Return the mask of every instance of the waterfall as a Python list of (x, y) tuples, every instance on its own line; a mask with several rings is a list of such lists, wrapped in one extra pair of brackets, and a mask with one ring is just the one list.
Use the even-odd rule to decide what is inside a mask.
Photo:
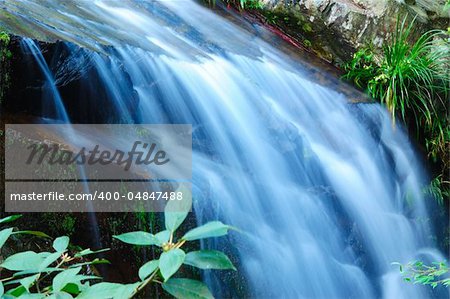
[[(13, 0), (4, 5), (9, 12), (50, 36), (65, 40), (75, 60), (80, 53), (71, 43), (83, 46), (92, 56), (89, 62), (108, 93), (110, 104), (120, 113), (124, 113), (123, 121), (147, 123), (188, 123), (193, 125), (193, 194), (195, 211), (199, 222), (218, 219), (241, 229), (228, 239), (205, 242), (201, 246), (225, 248), (238, 259), (243, 291), (222, 283), (224, 278), (208, 272), (204, 277), (217, 297), (298, 298), (424, 298), (432, 296), (428, 288), (404, 283), (393, 262), (406, 262), (419, 258), (430, 261), (444, 259), (428, 235), (432, 234), (422, 188), (427, 176), (401, 126), (394, 127), (385, 109), (375, 104), (349, 104), (345, 95), (317, 81), (303, 65), (258, 37), (259, 28), (250, 33), (195, 2), (183, 1), (96, 1), (62, 5), (57, 1), (46, 0), (35, 3), (25, 0)], [(139, 101), (134, 115), (129, 114), (128, 100), (137, 97)], [(449, 296), (443, 292), (433, 296)], [(59, 99), (53, 103), (59, 107)]]
[[(50, 117), (51, 116), (56, 119), (62, 121), (66, 123), (70, 123), (70, 119), (64, 106), (63, 101), (59, 92), (56, 86), (54, 77), (45, 60), (38, 45), (30, 38), (22, 38), (22, 48), (25, 52), (29, 52), (33, 56), (39, 67), (41, 69), (45, 79), (43, 87), (44, 91), (42, 92), (43, 96), (43, 101), (45, 105), (43, 110), (43, 114)], [(55, 109), (55, 116), (49, 110)]]
[[(59, 122), (70, 123), (70, 119), (67, 112), (60, 94), (58, 90), (54, 76), (41, 52), (41, 50), (37, 44), (30, 38), (23, 38), (22, 41), (21, 47), (25, 53), (31, 53), (43, 74), (45, 79), (43, 86), (44, 91), (42, 93), (44, 97), (43, 101), (46, 105), (43, 110), (43, 115), (47, 117), (53, 116), (53, 120), (46, 119), (47, 123)], [(100, 238), (100, 234), (97, 221), (95, 214), (91, 212), (92, 213), (88, 213), (88, 217), (90, 225), (90, 229), (93, 235), (95, 241), (93, 243), (98, 248), (102, 247)], [(85, 171), (83, 166), (77, 166), (81, 178), (85, 178)], [(66, 132), (71, 135), (72, 140), (77, 140), (76, 132), (71, 129)], [(83, 185), (83, 189), (85, 193), (89, 193), (88, 183), (84, 182)], [(88, 209), (92, 211), (92, 203), (90, 202), (85, 203), (91, 207)], [(55, 115), (48, 111), (53, 109), (53, 107), (56, 111)]]

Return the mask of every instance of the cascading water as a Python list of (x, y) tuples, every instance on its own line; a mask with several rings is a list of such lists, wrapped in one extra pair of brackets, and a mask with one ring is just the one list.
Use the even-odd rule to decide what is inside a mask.
[[(43, 112), (44, 116), (49, 116), (49, 113), (57, 122), (70, 123), (70, 120), (60, 94), (57, 88), (54, 77), (47, 63), (44, 58), (38, 45), (30, 38), (23, 38), (22, 43), (22, 49), (26, 52), (30, 52), (41, 69), (45, 79), (43, 89), (45, 90), (43, 93), (45, 106)], [(91, 226), (91, 231), (95, 240), (94, 244), (99, 248), (101, 247), (100, 236), (98, 228), (97, 220), (94, 213), (88, 213)], [(78, 166), (78, 170), (82, 178), (85, 172), (83, 166)], [(85, 193), (89, 193), (89, 188), (87, 183), (83, 183), (83, 188)], [(67, 132), (73, 136), (73, 140), (76, 140), (76, 132), (70, 130)], [(48, 111), (48, 107), (56, 109), (54, 114)], [(89, 201), (87, 204), (92, 205)]]
[[(408, 140), (400, 127), (394, 128), (387, 113), (377, 105), (349, 105), (344, 95), (312, 81), (308, 73), (295, 61), (255, 36), (192, 1), (98, 1), (62, 4), (49, 0), (36, 3), (24, 0), (14, 0), (2, 5), (13, 15), (49, 35), (95, 50), (89, 62), (108, 91), (108, 98), (117, 111), (124, 113), (123, 121), (149, 123), (192, 123), (194, 128), (193, 187), (196, 214), (200, 222), (217, 217), (243, 231), (234, 235), (232, 240), (202, 244), (206, 247), (229, 247), (239, 260), (239, 270), (245, 279), (246, 289), (241, 291), (225, 286), (218, 277), (207, 274), (205, 278), (219, 297), (252, 296), (258, 298), (424, 298), (431, 296), (426, 288), (404, 284), (392, 262), (406, 262), (419, 257), (425, 260), (443, 260), (442, 256), (428, 237), (431, 233), (421, 189), (424, 180), (420, 165)], [(129, 113), (128, 100), (137, 97), (139, 102), (135, 116)], [(82, 52), (67, 44), (75, 60)], [(446, 297), (447, 292), (432, 295)]]
[(47, 116), (51, 116), (56, 119), (60, 120), (66, 123), (70, 123), (70, 120), (63, 103), (63, 101), (58, 91), (56, 86), (54, 77), (47, 64), (41, 52), (41, 50), (33, 40), (29, 38), (24, 38), (22, 41), (22, 46), (23, 50), (30, 53), (34, 57), (40, 68), (45, 78), (43, 89), (44, 90), (43, 95), (44, 100), (50, 100), (50, 102), (46, 102), (44, 108), (53, 108), (55, 111), (54, 115), (49, 111), (44, 110), (43, 114)]

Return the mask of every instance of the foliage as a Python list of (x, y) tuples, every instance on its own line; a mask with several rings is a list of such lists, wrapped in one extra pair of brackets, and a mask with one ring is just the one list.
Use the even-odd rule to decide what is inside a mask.
[(344, 77), (352, 81), (358, 86), (365, 89), (374, 98), (385, 104), (395, 122), (397, 115), (417, 132), (417, 136), (427, 149), (429, 158), (433, 161), (440, 163), (442, 176), (438, 177), (440, 181), (437, 185), (444, 189), (448, 190), (448, 177), (447, 170), (450, 165), (449, 151), (450, 139), (450, 127), (447, 108), (450, 89), (450, 74), (448, 70), (450, 62), (450, 46), (448, 42), (448, 35), (445, 31), (435, 30), (427, 32), (418, 38), (415, 42), (411, 41), (415, 19), (408, 26), (405, 19), (401, 22), (399, 21), (392, 39), (383, 49), (383, 56), (380, 60), (371, 48), (367, 47), (361, 49), (355, 53), (353, 59), (345, 65), (346, 73)]
[[(430, 184), (425, 189), (425, 193), (431, 196), (435, 199), (438, 204), (442, 206), (444, 203), (444, 198), (450, 198), (450, 191), (442, 186), (442, 175), (439, 175), (439, 176), (433, 179)], [(446, 182), (447, 184), (450, 182)]]
[[(183, 278), (173, 278), (174, 274), (178, 271), (183, 264), (202, 269), (229, 269), (236, 270), (228, 257), (220, 251), (203, 250), (190, 252), (186, 253), (182, 248), (185, 243), (205, 238), (224, 236), (232, 228), (218, 221), (210, 222), (186, 232), (180, 239), (176, 240), (175, 235), (177, 230), (186, 218), (191, 207), (189, 201), (184, 201), (184, 206), (176, 201), (169, 201), (165, 209), (165, 230), (155, 234), (142, 231), (130, 232), (115, 236), (115, 238), (125, 243), (142, 246), (156, 246), (161, 252), (159, 258), (145, 263), (139, 270), (139, 275), (141, 281), (137, 287), (136, 291), (140, 290), (150, 283), (155, 282), (161, 285), (165, 291), (178, 298), (212, 298), (211, 294), (202, 282)], [(183, 196), (185, 199), (190, 197)]]
[[(143, 231), (130, 232), (114, 236), (119, 241), (137, 246), (155, 246), (159, 255), (158, 259), (147, 261), (139, 268), (138, 275), (140, 280), (130, 284), (103, 282), (98, 282), (102, 278), (97, 276), (88, 274), (91, 266), (96, 264), (109, 262), (103, 259), (88, 260), (86, 256), (101, 252), (106, 250), (93, 251), (89, 249), (73, 251), (68, 249), (70, 237), (64, 236), (54, 239), (51, 251), (38, 252), (30, 251), (18, 252), (7, 257), (0, 265), (2, 274), (9, 273), (10, 277), (0, 279), (0, 297), (5, 298), (117, 298), (131, 298), (151, 283), (157, 283), (168, 293), (177, 298), (212, 298), (210, 291), (202, 282), (185, 278), (173, 278), (183, 265), (204, 269), (236, 270), (229, 258), (223, 252), (212, 250), (203, 250), (188, 252), (182, 249), (186, 242), (225, 235), (231, 227), (217, 221), (211, 222), (193, 229), (189, 231), (176, 241), (175, 234), (177, 230), (185, 220), (191, 207), (191, 200), (178, 201), (174, 200), (167, 203), (165, 210), (165, 230), (155, 234)], [(0, 231), (0, 249), (14, 232), (12, 228), (6, 228)], [(10, 216), (0, 220), (0, 224), (13, 221), (21, 216)], [(34, 232), (35, 235), (47, 237), (45, 234)], [(183, 196), (184, 200), (191, 196)]]
[(414, 261), (416, 262), (411, 262), (406, 265), (402, 265), (398, 263), (392, 263), (398, 265), (405, 281), (415, 283), (415, 284), (430, 285), (434, 288), (440, 285), (447, 287), (450, 287), (450, 282), (449, 269), (446, 263), (442, 262), (438, 263), (436, 262), (431, 265), (426, 265), (420, 261)]

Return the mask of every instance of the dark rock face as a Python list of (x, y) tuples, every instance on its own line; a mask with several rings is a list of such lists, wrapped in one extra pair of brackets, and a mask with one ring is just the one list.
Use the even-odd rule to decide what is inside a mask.
[[(45, 60), (55, 77), (55, 83), (63, 101), (71, 122), (76, 123), (99, 123), (112, 122), (120, 120), (120, 115), (110, 103), (106, 87), (101, 82), (100, 76), (93, 65), (92, 58), (93, 52), (73, 45), (57, 41), (53, 43), (39, 42), (39, 47)], [(12, 36), (10, 47), (12, 53), (12, 57), (8, 64), (10, 79), (8, 94), (1, 106), (4, 111), (15, 114), (20, 113), (27, 115), (52, 118), (55, 114), (54, 107), (46, 102), (51, 95), (48, 84), (35, 58), (21, 44), (21, 37)], [(134, 118), (138, 118), (136, 114), (138, 102), (138, 96), (130, 97), (127, 107)], [(133, 87), (130, 80), (126, 82), (131, 94), (134, 95)], [(83, 63), (74, 64), (78, 61)]]
[(365, 45), (372, 45), (376, 49), (381, 49), (385, 41), (389, 39), (395, 30), (398, 18), (403, 19), (403, 16), (408, 15), (410, 19), (417, 14), (416, 34), (420, 34), (429, 29), (434, 28), (446, 29), (449, 24), (450, 9), (445, 9), (446, 0), (423, 0), (407, 1), (381, 0), (377, 1), (367, 0), (263, 0), (265, 15), (275, 14), (275, 23), (282, 27), (291, 35), (302, 41), (317, 54), (328, 61), (338, 64), (349, 60), (355, 49)]

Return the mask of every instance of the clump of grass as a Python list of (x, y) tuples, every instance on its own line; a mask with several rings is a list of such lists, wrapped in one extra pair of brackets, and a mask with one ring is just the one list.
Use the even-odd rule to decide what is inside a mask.
[(408, 116), (413, 116), (418, 121), (423, 121), (431, 127), (438, 108), (436, 106), (445, 106), (444, 100), (448, 97), (450, 79), (448, 70), (445, 65), (449, 63), (449, 52), (446, 46), (439, 47), (434, 42), (435, 38), (441, 36), (445, 32), (438, 30), (430, 31), (424, 34), (414, 43), (410, 43), (410, 38), (415, 21), (406, 26), (406, 17), (398, 26), (391, 42), (384, 47), (382, 59), (378, 64), (371, 49), (366, 48), (359, 51), (354, 55), (354, 59), (346, 66), (347, 73), (345, 77), (352, 80), (360, 87), (365, 87), (371, 96), (385, 104), (391, 113), (394, 121), (398, 112), (405, 121)]
[(352, 81), (358, 86), (365, 89), (372, 97), (385, 105), (390, 112), (394, 123), (398, 116), (417, 132), (418, 139), (427, 149), (430, 159), (440, 164), (442, 171), (440, 187), (448, 189), (448, 178), (450, 133), (447, 107), (449, 103), (450, 81), (450, 49), (448, 32), (440, 30), (433, 30), (425, 33), (416, 40), (412, 42), (414, 19), (408, 26), (406, 17), (402, 22), (398, 22), (397, 27), (390, 42), (384, 46), (382, 58), (378, 58), (370, 48), (364, 48), (355, 53), (354, 57), (345, 67), (347, 73), (344, 77)]

